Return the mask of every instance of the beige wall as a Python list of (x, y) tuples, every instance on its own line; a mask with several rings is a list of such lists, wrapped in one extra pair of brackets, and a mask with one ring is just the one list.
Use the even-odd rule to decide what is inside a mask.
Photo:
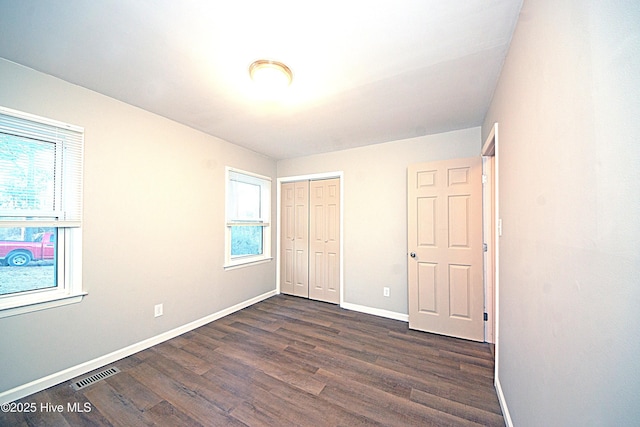
[(499, 188), (503, 235), (499, 241), (500, 260), (498, 376), (513, 423), (518, 426), (637, 425), (640, 420), (640, 366), (638, 362), (640, 329), (640, 144), (640, 4), (636, 1), (605, 2), (596, 0), (526, 1), (482, 132), (486, 135), (494, 122), (499, 122)]
[[(26, 383), (131, 345), (275, 289), (275, 262), (223, 272), (224, 230), (224, 167), (228, 165), (272, 177), (274, 181), (273, 197), (275, 206), (275, 161), (136, 108), (43, 74), (0, 59), (0, 105), (85, 127), (85, 172), (83, 246), (83, 284), (89, 294), (82, 303), (13, 317), (0, 319), (0, 393)], [(164, 316), (153, 318), (153, 306), (164, 303)]]
[[(278, 177), (286, 177), (338, 171), (344, 171), (344, 302), (407, 315), (407, 220), (406, 183), (407, 165), (418, 162), (476, 156), (480, 156), (480, 127), (458, 131), (403, 140), (312, 156), (279, 161), (277, 165)], [(383, 297), (383, 287), (390, 287), (390, 297)]]

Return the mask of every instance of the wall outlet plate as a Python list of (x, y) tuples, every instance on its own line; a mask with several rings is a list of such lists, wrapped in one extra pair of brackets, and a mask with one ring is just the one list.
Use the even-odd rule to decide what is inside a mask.
[(154, 306), (154, 317), (158, 317), (163, 315), (163, 304), (158, 304)]
[(388, 297), (390, 296), (390, 288), (388, 287), (383, 287), (383, 296)]

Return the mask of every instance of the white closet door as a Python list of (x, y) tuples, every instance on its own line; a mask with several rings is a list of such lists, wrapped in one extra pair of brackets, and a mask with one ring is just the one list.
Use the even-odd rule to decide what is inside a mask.
[(310, 225), (309, 232), (309, 298), (336, 304), (340, 302), (340, 209), (340, 179), (328, 179), (324, 180), (311, 181), (309, 189), (309, 221)]
[(309, 231), (308, 216), (309, 205), (308, 201), (309, 181), (301, 181), (281, 184), (281, 282), (280, 291), (284, 293), (308, 298), (308, 235)]
[(283, 183), (281, 186), (281, 220), (280, 243), (281, 247), (280, 258), (281, 265), (280, 280), (280, 292), (287, 294), (293, 294), (294, 284), (294, 275), (295, 269), (294, 262), (295, 222), (294, 197), (295, 191), (294, 182), (289, 183)]

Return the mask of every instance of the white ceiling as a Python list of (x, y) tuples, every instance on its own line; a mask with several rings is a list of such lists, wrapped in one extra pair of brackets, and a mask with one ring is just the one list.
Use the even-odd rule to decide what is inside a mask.
[[(298, 0), (256, 0), (234, 1), (191, 0), (0, 0), (0, 56), (144, 109), (269, 156), (282, 159), (448, 131), (481, 125), (489, 105), (521, 6), (521, 0), (326, 0), (314, 3)], [(294, 71), (294, 81), (279, 101), (266, 101), (255, 96), (248, 74), (249, 63), (262, 58), (283, 61)]]

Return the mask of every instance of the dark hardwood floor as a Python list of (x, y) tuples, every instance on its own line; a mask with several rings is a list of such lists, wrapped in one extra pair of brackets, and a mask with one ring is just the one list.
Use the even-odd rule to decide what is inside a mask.
[[(227, 426), (343, 426), (360, 425), (415, 426), (503, 426), (504, 422), (493, 384), (493, 359), (489, 345), (408, 330), (406, 323), (341, 309), (337, 306), (283, 295), (279, 295), (110, 365), (122, 371), (77, 392), (67, 382), (27, 397), (17, 402), (38, 407), (35, 412), (23, 414), (0, 412), (0, 425), (5, 426)], [(64, 406), (62, 412), (41, 411), (47, 404)]]

